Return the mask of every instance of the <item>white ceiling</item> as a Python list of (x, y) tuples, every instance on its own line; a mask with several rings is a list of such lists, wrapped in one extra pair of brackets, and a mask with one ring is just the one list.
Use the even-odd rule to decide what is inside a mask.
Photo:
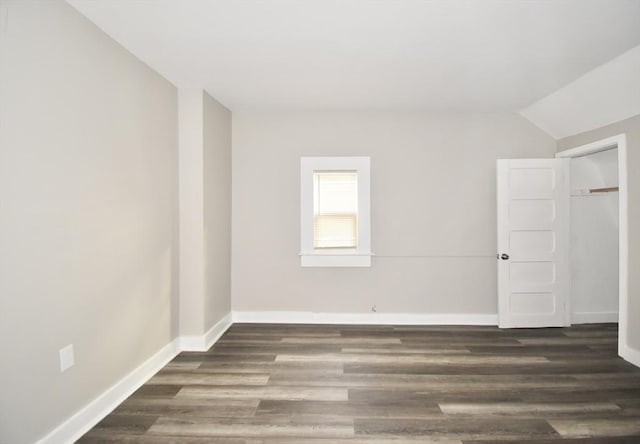
[(319, 109), (364, 110), (515, 111), (527, 106), (640, 43), (640, 0), (265, 0), (66, 0), (126, 48), (179, 87), (201, 87), (233, 110), (315, 110)]
[(559, 139), (614, 123), (640, 114), (640, 45), (609, 62), (600, 66), (566, 86), (524, 109), (520, 113), (537, 126), (555, 138)]

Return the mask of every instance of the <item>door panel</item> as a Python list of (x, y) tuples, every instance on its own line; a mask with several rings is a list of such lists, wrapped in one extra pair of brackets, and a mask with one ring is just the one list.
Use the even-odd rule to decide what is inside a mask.
[(567, 306), (569, 275), (569, 189), (569, 164), (567, 159), (514, 159), (510, 160), (498, 160), (497, 166), (498, 228), (498, 281), (499, 325), (504, 328), (519, 327), (540, 327), (569, 325)]
[(511, 309), (512, 313), (520, 315), (526, 315), (532, 313), (531, 312), (552, 315), (555, 309), (555, 299), (553, 293), (547, 292), (541, 292), (539, 293), (514, 293), (511, 302)]
[(537, 231), (543, 229), (546, 231), (553, 229), (555, 218), (555, 203), (551, 198), (543, 199), (536, 199), (510, 196), (509, 209), (509, 224), (512, 230), (528, 230)]
[(523, 255), (527, 253), (532, 254), (537, 254), (546, 253), (550, 254), (554, 251), (555, 245), (555, 233), (551, 231), (520, 230), (522, 231), (513, 231), (509, 233), (510, 237), (509, 243), (512, 254)]

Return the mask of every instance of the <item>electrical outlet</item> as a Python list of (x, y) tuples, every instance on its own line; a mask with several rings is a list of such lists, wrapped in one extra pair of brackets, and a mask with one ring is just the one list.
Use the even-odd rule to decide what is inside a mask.
[(60, 370), (62, 373), (74, 365), (74, 353), (73, 344), (71, 344), (59, 350), (60, 362)]

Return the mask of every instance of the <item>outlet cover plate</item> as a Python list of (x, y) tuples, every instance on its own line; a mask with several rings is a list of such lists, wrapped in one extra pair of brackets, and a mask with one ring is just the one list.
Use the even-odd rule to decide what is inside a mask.
[(74, 365), (74, 355), (73, 344), (71, 344), (59, 350), (60, 360), (60, 370), (62, 373)]

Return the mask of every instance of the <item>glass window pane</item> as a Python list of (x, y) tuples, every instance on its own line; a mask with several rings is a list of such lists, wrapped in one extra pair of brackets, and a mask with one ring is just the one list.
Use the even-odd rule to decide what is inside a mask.
[(357, 173), (353, 171), (327, 171), (314, 173), (314, 248), (357, 248), (357, 210), (358, 206), (357, 195)]

